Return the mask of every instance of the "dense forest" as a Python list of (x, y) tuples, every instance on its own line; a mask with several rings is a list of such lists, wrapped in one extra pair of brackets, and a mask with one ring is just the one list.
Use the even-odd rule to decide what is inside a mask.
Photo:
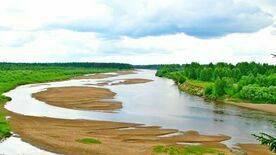
[(131, 64), (117, 63), (101, 63), (79, 62), (61, 63), (10, 63), (0, 62), (0, 70), (5, 69), (14, 69), (19, 68), (17, 69), (28, 68), (37, 69), (41, 67), (66, 67), (83, 68), (106, 68), (125, 69), (133, 69), (133, 67)]
[(176, 65), (167, 65), (157, 71), (156, 75), (160, 77), (164, 77), (172, 79), (176, 82), (180, 84), (187, 83), (191, 85), (195, 85), (203, 88), (203, 93), (202, 95), (209, 99), (216, 100), (224, 100), (240, 102), (241, 101), (247, 102), (262, 103), (267, 103), (276, 104), (276, 69), (275, 65), (260, 64), (253, 62), (250, 63), (246, 62), (239, 63), (235, 65), (224, 63), (222, 63), (202, 65), (194, 62), (190, 64)]
[(73, 77), (85, 74), (98, 73), (116, 71), (120, 69), (132, 69), (132, 65), (127, 64), (105, 63), (0, 63), (0, 122), (0, 139), (10, 134), (10, 129), (8, 124), (5, 118), (5, 113), (1, 110), (3, 103), (9, 100), (9, 98), (2, 95), (4, 93), (20, 85), (28, 84), (32, 83), (52, 81), (69, 79)]
[(164, 64), (153, 64), (151, 65), (134, 65), (134, 68), (139, 69), (160, 69), (164, 67), (164, 66), (168, 66)]

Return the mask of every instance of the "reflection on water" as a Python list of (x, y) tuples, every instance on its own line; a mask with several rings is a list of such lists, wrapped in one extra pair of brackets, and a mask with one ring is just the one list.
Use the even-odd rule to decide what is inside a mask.
[[(99, 80), (95, 79), (91, 79), (73, 80), (48, 83), (48, 85), (42, 84), (36, 84), (21, 86), (5, 94), (11, 97), (12, 101), (6, 104), (5, 108), (18, 113), (35, 116), (44, 116), (56, 118), (75, 119), (83, 119), (104, 120), (141, 123), (148, 125), (158, 125), (167, 128), (173, 128), (183, 130), (195, 130), (205, 134), (226, 134), (233, 138), (225, 143), (227, 144), (244, 143), (248, 142), (255, 143), (255, 139), (250, 135), (253, 133), (264, 132), (276, 134), (276, 132), (268, 120), (275, 120), (275, 116), (268, 113), (257, 111), (226, 104), (205, 102), (202, 98), (183, 93), (179, 90), (172, 80), (156, 77), (154, 75), (156, 71), (150, 70), (140, 70), (138, 74), (123, 75), (118, 77), (112, 77)], [(113, 86), (111, 85), (103, 86), (117, 93), (115, 100), (123, 102), (123, 108), (115, 113), (106, 113), (91, 111), (73, 110), (52, 106), (36, 100), (31, 97), (32, 93), (40, 91), (50, 87), (71, 86), (92, 86), (86, 84), (95, 84), (98, 82), (123, 79), (128, 78), (143, 78), (155, 80), (153, 82), (129, 85), (119, 85)]]

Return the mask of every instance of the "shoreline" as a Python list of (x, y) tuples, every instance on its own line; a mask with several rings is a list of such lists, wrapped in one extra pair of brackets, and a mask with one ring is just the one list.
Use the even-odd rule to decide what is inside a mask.
[[(254, 110), (262, 111), (263, 112), (267, 112), (276, 115), (276, 104), (270, 104), (260, 103), (256, 103), (238, 102), (234, 102), (223, 100), (214, 100), (214, 102), (217, 102), (225, 104), (229, 104), (237, 106)], [(191, 83), (186, 83), (181, 84), (176, 84), (180, 90), (191, 95), (198, 96), (204, 99), (206, 99), (203, 94), (203, 88), (199, 86), (192, 85)], [(212, 99), (211, 101), (213, 101)]]
[(276, 115), (276, 104), (265, 104), (253, 103), (239, 102), (223, 101), (223, 103), (228, 104), (235, 105), (241, 107), (247, 108), (250, 109), (257, 110), (265, 112), (271, 113), (275, 115)]
[[(7, 110), (6, 111), (10, 117), (9, 121), (12, 127), (12, 130), (22, 138), (22, 140), (30, 144), (51, 152), (66, 154), (70, 154), (74, 153), (81, 154), (108, 154), (111, 152), (116, 155), (125, 154), (132, 154), (136, 155), (143, 154), (153, 154), (152, 148), (158, 145), (175, 146), (179, 142), (184, 142), (201, 143), (202, 147), (209, 143), (208, 148), (212, 148), (230, 154), (232, 150), (220, 142), (230, 139), (230, 137), (223, 135), (202, 135), (195, 131), (181, 131), (174, 129), (164, 129), (158, 126), (145, 126), (142, 124), (117, 122), (88, 120), (72, 120), (53, 118), (28, 116), (17, 114)], [(84, 144), (77, 141), (84, 138), (91, 138), (99, 140), (102, 144)], [(163, 137), (163, 135), (168, 135), (178, 133), (180, 134), (178, 135), (167, 137)]]

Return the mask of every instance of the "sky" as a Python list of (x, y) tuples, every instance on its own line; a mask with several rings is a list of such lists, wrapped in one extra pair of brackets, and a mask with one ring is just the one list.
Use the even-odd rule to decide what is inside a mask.
[(0, 62), (115, 62), (137, 64), (183, 63), (198, 62), (203, 64), (221, 62), (237, 63), (243, 61), (276, 64), (276, 59), (269, 54), (276, 53), (276, 0), (152, 0), (130, 0), (126, 1), (116, 0), (0, 0)]

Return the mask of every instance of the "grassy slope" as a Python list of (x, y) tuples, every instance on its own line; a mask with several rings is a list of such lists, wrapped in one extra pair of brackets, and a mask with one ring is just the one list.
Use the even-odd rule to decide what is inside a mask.
[(207, 82), (195, 80), (188, 80), (184, 83), (179, 85), (180, 90), (181, 90), (188, 93), (199, 96), (203, 96), (204, 94), (204, 88), (209, 85), (214, 84), (211, 82)]
[[(11, 70), (0, 70), (0, 107), (4, 108), (3, 107), (5, 102), (6, 102), (10, 99), (9, 98), (2, 95), (4, 93), (17, 87), (17, 86), (26, 84), (42, 82), (53, 81), (64, 80), (69, 79), (76, 76), (95, 73), (117, 71), (117, 69), (98, 69), (80, 68), (49, 67), (35, 68), (36, 67), (33, 68), (20, 70), (21, 69)], [(0, 109), (0, 139), (10, 135), (10, 128), (8, 122), (6, 121), (5, 114), (1, 108)]]

